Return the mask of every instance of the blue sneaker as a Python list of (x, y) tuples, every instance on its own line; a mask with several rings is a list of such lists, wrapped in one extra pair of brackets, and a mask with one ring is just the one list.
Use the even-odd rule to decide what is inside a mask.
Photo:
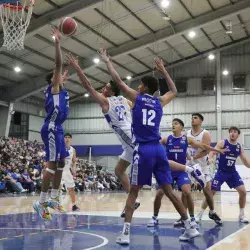
[(48, 221), (52, 220), (52, 217), (49, 212), (47, 208), (48, 207), (48, 203), (46, 202), (42, 204), (38, 201), (34, 203), (33, 206), (34, 209), (43, 220), (47, 220)]

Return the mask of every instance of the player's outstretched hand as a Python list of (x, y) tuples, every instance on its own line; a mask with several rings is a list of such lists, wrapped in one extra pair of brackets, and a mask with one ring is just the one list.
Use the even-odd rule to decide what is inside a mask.
[(68, 70), (65, 70), (63, 76), (62, 75), (62, 80), (63, 82), (67, 80), (69, 75), (68, 72)]
[(156, 67), (155, 67), (158, 72), (163, 73), (166, 71), (165, 68), (164, 64), (162, 60), (163, 59), (155, 59), (155, 61)]
[(60, 42), (61, 38), (62, 40), (62, 35), (60, 31), (57, 27), (53, 26), (55, 27), (52, 27), (51, 31), (51, 35), (55, 37), (55, 41), (58, 42)]
[(98, 52), (101, 58), (104, 62), (108, 62), (110, 59), (110, 57), (108, 55), (106, 50), (101, 48), (100, 49)]
[(78, 58), (73, 56), (70, 52), (69, 54), (66, 55), (66, 61), (68, 65), (73, 67), (75, 68), (79, 67), (79, 65)]

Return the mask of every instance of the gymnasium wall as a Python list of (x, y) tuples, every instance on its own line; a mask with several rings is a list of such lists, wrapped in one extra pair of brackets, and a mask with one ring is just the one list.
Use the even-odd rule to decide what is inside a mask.
[[(205, 118), (204, 125), (211, 133), (213, 142), (216, 142), (217, 138), (216, 103), (216, 96), (214, 90), (202, 90), (202, 78), (207, 77), (214, 77), (216, 82), (216, 61), (210, 61), (206, 58), (197, 60), (187, 63), (170, 70), (170, 74), (174, 79), (178, 79), (182, 78), (187, 80), (187, 89), (186, 93), (179, 93), (172, 103), (164, 108), (164, 114), (161, 125), (161, 131), (163, 136), (169, 133), (171, 129), (171, 120), (175, 117), (182, 119), (186, 125), (186, 129), (190, 128), (191, 114), (195, 112), (199, 112), (203, 114)], [(221, 53), (221, 70), (228, 69), (230, 73), (228, 76), (221, 76), (222, 86), (222, 138), (227, 137), (227, 130), (229, 126), (235, 125), (241, 128), (243, 133), (248, 133), (250, 130), (250, 44), (246, 44)], [(74, 103), (71, 104), (69, 118), (64, 125), (65, 130), (73, 134), (73, 145), (86, 145), (81, 150), (85, 155), (88, 146), (92, 146), (93, 150), (93, 156), (100, 161), (104, 162), (109, 165), (112, 163), (108, 160), (110, 156), (104, 155), (103, 157), (99, 154), (103, 154), (110, 149), (110, 154), (117, 155), (120, 151), (120, 147), (114, 148), (114, 145), (120, 145), (119, 141), (109, 128), (98, 105), (90, 100), (88, 103), (84, 102)], [(22, 108), (36, 116), (30, 116), (29, 134), (29, 138), (40, 139), (39, 132), (43, 122), (43, 118), (37, 116), (42, 114), (40, 109), (22, 104)], [(233, 90), (233, 74), (244, 74), (246, 77), (246, 91), (242, 92)], [(131, 82), (131, 87), (137, 88), (139, 81)], [(241, 136), (240, 142), (243, 143), (244, 136)], [(21, 108), (20, 104), (17, 108)], [(104, 147), (107, 145), (111, 147)]]

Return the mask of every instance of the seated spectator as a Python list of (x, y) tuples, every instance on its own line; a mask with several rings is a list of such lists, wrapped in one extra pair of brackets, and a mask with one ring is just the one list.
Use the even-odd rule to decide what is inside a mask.
[(28, 172), (26, 168), (25, 168), (21, 176), (22, 176), (22, 180), (20, 181), (22, 185), (24, 188), (29, 190), (29, 193), (33, 193), (35, 191), (35, 187), (34, 183), (31, 178), (29, 173)]

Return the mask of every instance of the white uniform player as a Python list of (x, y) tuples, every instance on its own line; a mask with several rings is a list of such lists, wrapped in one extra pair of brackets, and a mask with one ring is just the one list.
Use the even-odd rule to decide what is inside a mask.
[(65, 157), (65, 164), (62, 175), (62, 183), (64, 183), (67, 189), (70, 188), (74, 188), (75, 186), (75, 185), (72, 173), (71, 174), (71, 169), (73, 162), (73, 157), (75, 153), (75, 150), (71, 145), (69, 149), (68, 148), (69, 155), (66, 159)]
[[(189, 146), (187, 151), (189, 156), (191, 157), (191, 160), (188, 160), (187, 163), (189, 165), (199, 164), (205, 176), (206, 180), (206, 182), (208, 182), (212, 180), (212, 177), (209, 164), (208, 163), (208, 155), (206, 155), (202, 157), (197, 159), (193, 159), (194, 154), (195, 155), (198, 155), (202, 150), (198, 148), (194, 148), (190, 146)], [(204, 133), (209, 133), (206, 129), (202, 129), (202, 130), (199, 134), (195, 135), (193, 135), (192, 130), (188, 130), (187, 133), (187, 137), (190, 137), (194, 139), (199, 142), (202, 142), (202, 140)]]
[(124, 150), (120, 158), (130, 163), (132, 163), (133, 155), (134, 144), (132, 143), (131, 126), (132, 120), (131, 116), (130, 107), (128, 104), (128, 100), (122, 96), (113, 96), (107, 98), (109, 103), (109, 108), (108, 112), (104, 113), (104, 115), (110, 127), (114, 132), (116, 134), (122, 145), (123, 150)]
[(69, 155), (66, 159), (65, 157), (65, 166), (63, 170), (62, 177), (62, 183), (64, 183), (69, 193), (71, 199), (72, 205), (72, 210), (73, 212), (78, 211), (80, 210), (78, 206), (76, 204), (76, 197), (74, 188), (75, 186), (74, 178), (73, 177), (72, 172), (75, 173), (76, 169), (76, 154), (75, 149), (71, 146), (72, 136), (71, 134), (67, 133), (64, 135), (65, 145), (66, 143), (66, 148), (69, 153)]

